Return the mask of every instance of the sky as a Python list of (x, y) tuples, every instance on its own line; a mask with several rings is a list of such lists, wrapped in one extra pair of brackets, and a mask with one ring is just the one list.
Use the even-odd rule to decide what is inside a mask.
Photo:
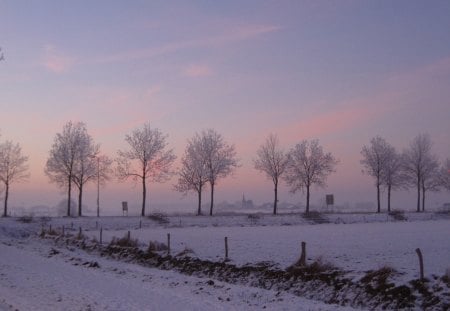
[[(27, 182), (11, 186), (10, 207), (56, 206), (66, 194), (49, 181), (43, 170), (54, 138), (67, 121), (82, 121), (105, 154), (115, 159), (118, 149), (126, 149), (125, 135), (147, 122), (168, 135), (169, 145), (180, 159), (189, 138), (204, 129), (213, 128), (235, 146), (241, 165), (232, 176), (220, 181), (215, 192), (216, 202), (241, 200), (243, 194), (258, 204), (273, 201), (273, 185), (252, 164), (256, 151), (270, 133), (277, 134), (283, 149), (288, 150), (304, 139), (316, 139), (340, 161), (326, 188), (312, 190), (312, 204), (319, 204), (326, 193), (333, 193), (337, 205), (357, 206), (360, 202), (376, 202), (374, 181), (362, 173), (360, 150), (379, 134), (401, 152), (419, 133), (429, 133), (433, 141), (433, 151), (442, 160), (450, 156), (450, 1), (93, 1), (0, 1), (0, 44), (5, 60), (0, 62), (0, 139), (17, 141), (29, 157), (30, 177)], [(118, 183), (114, 179), (101, 189), (102, 209), (111, 213), (120, 212), (120, 202), (125, 201), (139, 209), (140, 189), (131, 182)], [(173, 190), (175, 178), (165, 184), (149, 184), (149, 210), (186, 205), (186, 212), (195, 211), (195, 193), (184, 197)], [(416, 197), (413, 190), (394, 193), (394, 208), (414, 210)], [(279, 196), (282, 202), (305, 202), (303, 193), (290, 194), (286, 185), (282, 183)], [(436, 207), (450, 201), (450, 192), (429, 195), (428, 206)], [(89, 208), (95, 209), (96, 187), (93, 183), (86, 189), (84, 204)], [(205, 202), (210, 199), (205, 191)]]

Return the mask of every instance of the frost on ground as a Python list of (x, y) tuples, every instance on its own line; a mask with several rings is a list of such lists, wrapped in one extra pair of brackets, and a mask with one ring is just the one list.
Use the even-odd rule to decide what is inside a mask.
[[(433, 274), (442, 277), (449, 266), (450, 251), (448, 245), (450, 222), (446, 219), (404, 222), (384, 222), (377, 216), (336, 216), (331, 224), (309, 225), (310, 220), (303, 220), (297, 215), (273, 217), (265, 214), (255, 217), (167, 217), (162, 222), (155, 218), (134, 218), (118, 217), (73, 219), (67, 218), (36, 220), (28, 224), (23, 224), (11, 219), (0, 219), (0, 311), (10, 305), (20, 310), (181, 310), (261, 309), (284, 310), (335, 310), (345, 308), (303, 298), (308, 297), (328, 301), (329, 290), (321, 294), (309, 294), (310, 289), (299, 287), (289, 290), (279, 290), (284, 284), (263, 284), (258, 287), (258, 280), (227, 280), (217, 273), (192, 276), (141, 266), (125, 257), (121, 260), (111, 260), (117, 255), (101, 257), (95, 252), (87, 253), (58, 237), (54, 240), (41, 240), (34, 235), (41, 230), (41, 224), (49, 231), (50, 225), (59, 235), (63, 225), (66, 232), (75, 237), (80, 226), (85, 236), (98, 239), (100, 226), (105, 228), (102, 237), (106, 243), (114, 237), (122, 237), (129, 231), (133, 239), (137, 238), (142, 249), (146, 249), (149, 241), (167, 242), (167, 233), (171, 233), (172, 253), (176, 254), (190, 248), (189, 259), (163, 262), (166, 270), (180, 261), (185, 266), (189, 264), (212, 265), (223, 262), (223, 238), (228, 235), (230, 244), (229, 265), (224, 267), (240, 274), (239, 267), (264, 265), (282, 271), (297, 260), (300, 254), (300, 241), (307, 241), (308, 262), (320, 258), (345, 272), (345, 279), (363, 280), (366, 287), (370, 284), (376, 291), (385, 290), (379, 287), (379, 280), (390, 275), (391, 266), (396, 272), (391, 274), (398, 286), (418, 278), (418, 263), (414, 248), (421, 247), (425, 256), (426, 277), (433, 280)], [(339, 217), (338, 223), (360, 222), (352, 225), (334, 224)], [(369, 270), (380, 270), (384, 273), (368, 273)], [(445, 293), (437, 298), (445, 298)]]

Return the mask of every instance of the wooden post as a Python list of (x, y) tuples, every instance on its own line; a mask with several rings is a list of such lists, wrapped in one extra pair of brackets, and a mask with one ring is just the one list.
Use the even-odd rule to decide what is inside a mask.
[(424, 273), (423, 258), (422, 253), (419, 247), (418, 249), (417, 247), (416, 252), (419, 258), (420, 272), (420, 280), (423, 281), (424, 279)]
[(129, 243), (131, 236), (130, 231), (129, 230), (127, 233), (127, 239)]
[(51, 223), (49, 226), (49, 234), (51, 234), (52, 228)]
[(168, 247), (167, 251), (167, 255), (170, 255), (171, 250), (170, 239), (170, 233), (168, 233), (167, 236), (167, 247)]
[(139, 229), (143, 228), (142, 227), (142, 220), (140, 220), (139, 225)]
[(102, 244), (102, 240), (103, 230), (101, 226), (100, 229), (100, 241), (99, 239), (100, 243), (101, 244)]
[(225, 243), (225, 261), (229, 260), (228, 259), (228, 237), (225, 237), (224, 241)]
[(82, 229), (80, 225), (79, 230), (78, 238), (81, 239), (82, 235)]
[(299, 265), (302, 266), (306, 266), (306, 242), (302, 241), (301, 246), (301, 256), (299, 261)]

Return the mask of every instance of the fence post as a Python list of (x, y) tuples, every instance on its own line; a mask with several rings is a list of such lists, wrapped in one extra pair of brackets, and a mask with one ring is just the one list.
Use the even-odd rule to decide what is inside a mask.
[(170, 233), (168, 233), (167, 236), (167, 255), (170, 255), (171, 251), (171, 244), (170, 246), (171, 238)]
[(228, 237), (225, 237), (224, 241), (225, 243), (225, 261), (228, 261)]
[(306, 242), (302, 241), (301, 246), (301, 256), (299, 261), (299, 265), (302, 266), (306, 266)]
[(143, 228), (142, 227), (142, 220), (140, 220), (139, 225), (139, 229)]
[(50, 223), (49, 228), (49, 233), (50, 235), (52, 231), (52, 227)]
[(102, 236), (103, 230), (101, 226), (100, 231), (100, 246), (102, 243)]
[(82, 229), (80, 225), (79, 230), (78, 238), (81, 239), (82, 235)]
[(418, 249), (417, 247), (416, 252), (419, 258), (420, 274), (420, 280), (423, 281), (424, 279), (424, 273), (423, 258), (422, 253), (419, 247)]
[(128, 231), (127, 234), (127, 239), (129, 243), (131, 236), (131, 235), (130, 231)]

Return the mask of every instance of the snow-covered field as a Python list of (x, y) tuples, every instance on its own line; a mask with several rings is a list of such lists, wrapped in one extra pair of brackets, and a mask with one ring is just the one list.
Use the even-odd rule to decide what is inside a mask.
[[(270, 262), (283, 269), (294, 263), (300, 257), (300, 242), (307, 242), (307, 257), (309, 262), (319, 258), (346, 271), (348, 276), (358, 279), (367, 271), (389, 266), (401, 273), (396, 279), (396, 283), (402, 284), (418, 277), (418, 260), (415, 249), (420, 248), (424, 256), (426, 278), (432, 275), (443, 276), (450, 267), (450, 221), (447, 215), (407, 215), (408, 221), (395, 221), (384, 215), (338, 215), (326, 216), (331, 223), (313, 224), (297, 215), (224, 216), (208, 217), (181, 216), (163, 217), (161, 222), (141, 217), (67, 218), (35, 219), (29, 224), (19, 222), (14, 219), (0, 219), (0, 310), (223, 310), (242, 310), (267, 308), (273, 310), (327, 310), (350, 309), (298, 297), (291, 294), (225, 283), (220, 281), (182, 275), (172, 271), (163, 271), (99, 257), (71, 247), (59, 248), (50, 242), (39, 239), (36, 235), (42, 227), (65, 228), (66, 232), (77, 232), (80, 226), (85, 235), (99, 239), (100, 227), (104, 228), (102, 237), (105, 244), (114, 237), (123, 237), (129, 230), (132, 238), (137, 238), (144, 248), (150, 241), (167, 242), (167, 233), (171, 234), (171, 250), (174, 255), (188, 248), (193, 251), (193, 256), (214, 261), (222, 261), (224, 257), (224, 237), (228, 237), (229, 259), (236, 265), (254, 264), (260, 262)], [(88, 268), (92, 262), (98, 262), (99, 268)]]
[[(131, 230), (131, 237), (147, 244), (151, 239), (167, 244), (167, 233), (171, 234), (171, 247), (174, 254), (181, 252), (186, 248), (191, 249), (198, 258), (216, 261), (224, 259), (224, 237), (228, 237), (229, 259), (238, 265), (270, 261), (285, 269), (299, 259), (301, 250), (301, 241), (306, 241), (308, 260), (320, 259), (348, 271), (361, 272), (378, 269), (384, 266), (390, 266), (402, 273), (405, 281), (418, 278), (419, 268), (416, 248), (420, 248), (424, 256), (426, 276), (433, 274), (442, 276), (450, 265), (450, 222), (445, 220), (384, 223), (344, 224), (340, 225), (330, 224), (284, 226), (221, 227), (153, 228)], [(102, 235), (107, 243), (113, 237), (124, 237), (128, 232), (124, 230), (105, 230)], [(99, 237), (98, 232), (91, 231), (90, 235)]]

